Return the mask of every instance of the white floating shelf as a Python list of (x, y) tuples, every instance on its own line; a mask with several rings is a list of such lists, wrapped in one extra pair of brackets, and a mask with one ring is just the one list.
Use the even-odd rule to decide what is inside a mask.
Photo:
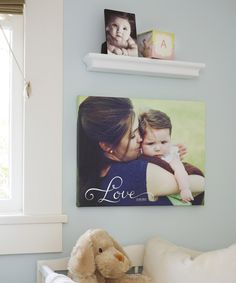
[(180, 78), (193, 78), (198, 77), (201, 69), (205, 68), (205, 64), (201, 63), (196, 63), (179, 61), (171, 60), (163, 60), (146, 58), (115, 55), (102, 54), (92, 53), (88, 53), (84, 58), (84, 63), (86, 64), (88, 72), (89, 71), (113, 73), (129, 74), (151, 76), (165, 77)]

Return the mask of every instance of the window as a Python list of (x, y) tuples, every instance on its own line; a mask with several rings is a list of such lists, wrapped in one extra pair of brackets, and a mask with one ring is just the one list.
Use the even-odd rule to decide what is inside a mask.
[[(0, 14), (0, 21), (1, 26), (0, 35), (0, 75), (1, 79), (0, 90), (0, 212), (20, 212), (22, 209), (22, 195), (23, 171), (22, 152), (23, 146), (22, 142), (23, 124), (23, 75), (20, 70), (23, 70), (23, 15), (8, 15)], [(17, 59), (17, 64), (14, 58), (15, 55)], [(11, 50), (14, 54), (14, 56), (12, 55)]]
[[(67, 218), (62, 212), (62, 122), (63, 82), (63, 0), (26, 0), (24, 20), (24, 51), (25, 55), (24, 62), (25, 80), (31, 82), (32, 92), (30, 98), (23, 99), (23, 185), (23, 199), (21, 212), (15, 213), (0, 213), (0, 255), (6, 254), (62, 252), (62, 223), (66, 222)], [(5, 162), (11, 170), (11, 163)], [(12, 109), (13, 114), (18, 114)]]

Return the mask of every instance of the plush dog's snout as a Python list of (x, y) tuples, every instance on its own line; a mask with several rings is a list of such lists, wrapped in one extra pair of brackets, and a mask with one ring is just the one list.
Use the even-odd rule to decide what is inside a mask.
[(118, 253), (117, 253), (114, 255), (119, 261), (124, 262), (124, 256), (122, 254)]

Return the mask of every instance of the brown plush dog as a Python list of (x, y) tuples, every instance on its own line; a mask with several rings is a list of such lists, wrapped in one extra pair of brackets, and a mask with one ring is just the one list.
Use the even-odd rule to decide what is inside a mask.
[(122, 248), (105, 230), (99, 229), (89, 230), (80, 237), (72, 251), (68, 264), (69, 276), (75, 281), (81, 283), (147, 283), (151, 283), (150, 278), (140, 274), (131, 275), (125, 273), (130, 269), (131, 265), (130, 260)]

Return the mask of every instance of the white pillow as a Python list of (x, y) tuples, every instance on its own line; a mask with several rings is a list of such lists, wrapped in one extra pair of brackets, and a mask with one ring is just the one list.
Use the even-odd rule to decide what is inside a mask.
[(207, 252), (200, 252), (179, 247), (167, 241), (163, 240), (158, 237), (155, 237), (147, 242), (145, 247), (143, 268), (144, 266), (144, 273), (152, 278), (154, 283), (236, 283), (236, 244), (224, 249)]

